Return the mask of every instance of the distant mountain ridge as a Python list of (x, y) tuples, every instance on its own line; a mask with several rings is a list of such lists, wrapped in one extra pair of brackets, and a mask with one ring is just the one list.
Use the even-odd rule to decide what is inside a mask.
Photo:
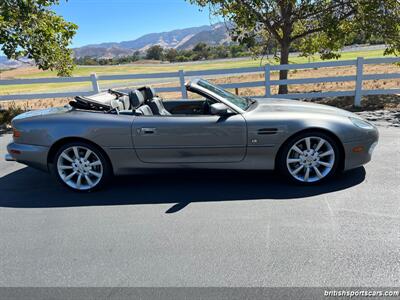
[(21, 58), (20, 60), (15, 60), (9, 59), (5, 56), (0, 56), (0, 70), (2, 69), (4, 70), (18, 68), (29, 65), (34, 65), (33, 61), (25, 58)]
[[(192, 48), (201, 42), (214, 46), (217, 45), (229, 44), (231, 41), (226, 25), (223, 23), (218, 23), (214, 25), (207, 25), (174, 30), (166, 32), (146, 34), (134, 40), (118, 42), (108, 42), (97, 44), (93, 44), (73, 49), (75, 57), (110, 58), (127, 56), (131, 55), (136, 51), (145, 51), (150, 47), (154, 45), (159, 45), (165, 48), (172, 48), (180, 50)], [(16, 60), (9, 60), (4, 56), (0, 56), (0, 69), (5, 69), (18, 68), (29, 64), (34, 65), (32, 61), (26, 59)]]
[(76, 58), (81, 58), (79, 57), (106, 58), (121, 57), (130, 55), (137, 51), (146, 51), (150, 46), (159, 45), (164, 48), (185, 49), (191, 49), (197, 44), (201, 42), (211, 45), (218, 45), (227, 44), (231, 42), (228, 31), (224, 23), (219, 23), (214, 25), (207, 25), (174, 30), (167, 32), (146, 34), (134, 40), (115, 43), (114, 42), (89, 45), (73, 49)]

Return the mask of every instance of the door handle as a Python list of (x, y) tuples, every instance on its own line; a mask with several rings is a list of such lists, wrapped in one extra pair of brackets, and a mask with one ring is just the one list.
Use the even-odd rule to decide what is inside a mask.
[(156, 133), (156, 128), (141, 128), (140, 131), (141, 134), (152, 134)]

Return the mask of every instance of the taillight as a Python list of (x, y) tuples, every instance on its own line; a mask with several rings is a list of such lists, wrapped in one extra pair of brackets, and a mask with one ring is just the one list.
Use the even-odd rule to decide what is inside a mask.
[(13, 129), (13, 138), (17, 138), (21, 137), (21, 132), (14, 128)]
[(21, 154), (21, 151), (13, 149), (9, 150), (10, 154), (14, 154), (18, 155)]

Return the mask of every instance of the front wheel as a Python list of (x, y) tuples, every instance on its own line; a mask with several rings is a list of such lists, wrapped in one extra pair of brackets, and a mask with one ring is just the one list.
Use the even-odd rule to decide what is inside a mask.
[(311, 184), (323, 181), (334, 175), (338, 167), (341, 158), (337, 142), (328, 135), (321, 132), (308, 132), (296, 136), (288, 141), (282, 149), (278, 162), (278, 166), (280, 170), (285, 176), (298, 183), (305, 184)]
[(53, 173), (62, 184), (75, 191), (91, 191), (97, 189), (105, 183), (110, 178), (110, 167), (108, 161), (100, 150), (89, 144), (81, 142), (73, 142), (65, 145), (60, 148), (55, 156), (53, 167)]

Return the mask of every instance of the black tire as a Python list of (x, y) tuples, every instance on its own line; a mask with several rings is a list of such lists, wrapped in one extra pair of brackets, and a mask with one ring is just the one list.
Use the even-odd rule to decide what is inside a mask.
[[(283, 146), (280, 151), (277, 158), (277, 169), (281, 175), (293, 183), (304, 185), (309, 185), (318, 184), (326, 181), (333, 177), (337, 174), (340, 165), (343, 158), (337, 141), (328, 134), (320, 131), (314, 130), (316, 131), (307, 131), (296, 135), (288, 139)], [(287, 160), (289, 152), (296, 143), (309, 137), (315, 137), (320, 138), (328, 142), (331, 146), (334, 153), (334, 160), (333, 165), (330, 170), (323, 178), (316, 181), (308, 182), (302, 181), (294, 177), (290, 171), (288, 165)], [(316, 177), (316, 172), (314, 177)]]
[[(67, 188), (76, 192), (91, 192), (99, 189), (105, 186), (109, 181), (112, 176), (112, 168), (107, 157), (105, 155), (103, 151), (96, 146), (85, 142), (78, 141), (76, 142), (70, 142), (63, 145), (58, 149), (56, 153), (50, 166), (50, 170), (53, 177), (63, 186)], [(97, 158), (101, 162), (101, 177), (95, 180), (96, 184), (92, 187), (86, 182), (87, 187), (80, 189), (75, 188), (65, 182), (61, 176), (58, 167), (58, 162), (61, 155), (68, 149), (72, 148), (77, 146), (80, 152), (88, 149), (94, 153), (90, 154), (92, 158), (94, 157), (97, 163)], [(96, 170), (92, 171), (98, 171), (100, 165), (98, 165)], [(88, 175), (93, 177), (92, 175), (86, 174)], [(73, 171), (71, 169), (71, 174)], [(95, 172), (99, 174), (100, 172)], [(85, 182), (85, 179), (82, 180)]]

